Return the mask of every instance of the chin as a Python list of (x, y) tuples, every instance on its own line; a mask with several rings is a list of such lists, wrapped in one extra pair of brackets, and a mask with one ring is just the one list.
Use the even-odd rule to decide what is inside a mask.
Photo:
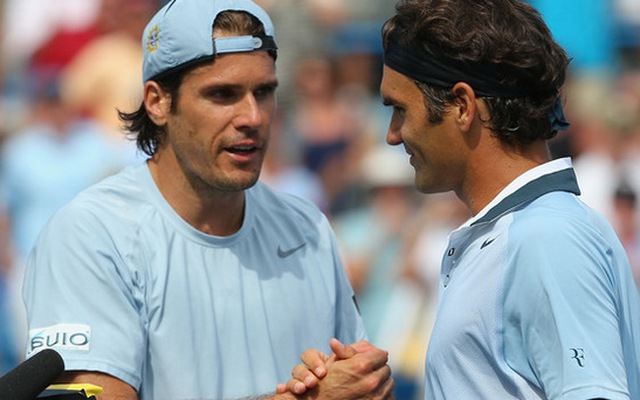
[(248, 189), (254, 186), (257, 182), (259, 178), (259, 173), (254, 173), (250, 174), (240, 174), (243, 176), (229, 177), (222, 185), (229, 191), (240, 191)]
[(431, 194), (445, 192), (449, 190), (432, 182), (431, 183), (427, 182), (421, 182), (417, 180), (416, 179), (415, 185), (417, 190), (422, 193), (427, 194)]

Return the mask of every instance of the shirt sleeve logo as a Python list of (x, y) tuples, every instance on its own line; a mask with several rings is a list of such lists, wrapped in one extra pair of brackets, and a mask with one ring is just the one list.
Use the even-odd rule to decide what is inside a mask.
[(33, 329), (29, 331), (29, 339), (27, 352), (27, 356), (39, 351), (49, 348), (59, 350), (89, 351), (90, 337), (91, 329), (89, 325), (77, 324), (57, 324), (48, 327)]
[(584, 349), (582, 348), (570, 348), (570, 350), (572, 354), (571, 358), (575, 360), (580, 367), (584, 367), (585, 365), (585, 358)]

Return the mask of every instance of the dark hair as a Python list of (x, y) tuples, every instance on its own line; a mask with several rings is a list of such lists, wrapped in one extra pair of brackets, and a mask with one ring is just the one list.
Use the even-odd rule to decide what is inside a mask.
[[(537, 10), (518, 0), (402, 0), (396, 7), (396, 15), (387, 22), (383, 29), (383, 47), (388, 50), (390, 33), (399, 30), (401, 42), (418, 44), (427, 52), (470, 64), (493, 64), (500, 65), (513, 72), (503, 79), (503, 83), (528, 89), (532, 94), (526, 97), (509, 98), (483, 96), (491, 115), (487, 121), (494, 132), (501, 140), (515, 146), (527, 145), (536, 140), (552, 138), (555, 134), (548, 116), (560, 94), (560, 89), (564, 82), (569, 61), (565, 52), (553, 39), (551, 33)], [(450, 89), (416, 82), (424, 94), (431, 123), (442, 122), (445, 105), (455, 101), (455, 96)]]
[[(129, 113), (118, 110), (119, 119), (123, 122), (123, 127), (128, 137), (136, 140), (138, 149), (150, 156), (154, 154), (166, 135), (164, 127), (156, 125), (149, 117), (143, 101), (136, 111)], [(264, 27), (260, 21), (252, 15), (242, 11), (224, 11), (218, 15), (214, 23), (214, 36), (221, 33), (240, 35), (260, 35), (265, 33)], [(150, 79), (158, 83), (161, 88), (171, 96), (171, 112), (176, 112), (180, 88), (184, 78), (191, 71), (205, 64), (212, 63), (215, 57), (211, 56), (189, 62), (162, 73)], [(271, 56), (276, 60), (276, 51), (268, 51)]]

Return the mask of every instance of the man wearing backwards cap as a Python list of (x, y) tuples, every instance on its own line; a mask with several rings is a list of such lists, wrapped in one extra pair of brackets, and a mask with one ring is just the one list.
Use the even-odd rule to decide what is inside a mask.
[(25, 278), (24, 294), (30, 330), (28, 355), (49, 347), (63, 355), (67, 372), (62, 381), (92, 383), (104, 387), (101, 399), (195, 399), (272, 398), (293, 399), (298, 388), (271, 395), (278, 382), (285, 382), (304, 349), (313, 348), (337, 353), (336, 361), (317, 373), (325, 378), (303, 398), (334, 399), (386, 399), (394, 389), (386, 353), (362, 340), (366, 335), (327, 220), (311, 203), (292, 196), (276, 193), (257, 181), (269, 138), (269, 128), (276, 106), (275, 43), (272, 23), (266, 13), (250, 0), (173, 0), (157, 13), (144, 31), (144, 102), (137, 111), (120, 115), (149, 161), (130, 167), (86, 190), (56, 214), (44, 230), (30, 258)]
[[(640, 399), (640, 305), (627, 258), (609, 223), (578, 200), (579, 190), (570, 159), (551, 160), (546, 141), (567, 127), (559, 98), (568, 62), (565, 52), (555, 43), (537, 10), (517, 0), (404, 0), (397, 5), (396, 15), (383, 26), (384, 66), (381, 93), (385, 103), (394, 109), (386, 139), (390, 145), (403, 145), (414, 168), (416, 188), (425, 193), (452, 191), (467, 205), (471, 218), (452, 233), (442, 263), (438, 310), (426, 357), (425, 399)], [(308, 369), (298, 367), (292, 381), (310, 379)], [(309, 367), (317, 367), (323, 360), (310, 352), (305, 355)]]

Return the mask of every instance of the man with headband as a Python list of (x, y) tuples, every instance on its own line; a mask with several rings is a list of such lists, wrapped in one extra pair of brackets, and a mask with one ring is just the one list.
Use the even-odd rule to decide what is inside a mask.
[[(570, 159), (551, 159), (546, 141), (568, 127), (562, 112), (561, 93), (568, 62), (566, 54), (553, 40), (538, 11), (518, 0), (404, 0), (397, 5), (397, 13), (383, 27), (384, 65), (381, 93), (385, 103), (394, 109), (386, 139), (390, 145), (403, 145), (415, 170), (415, 186), (424, 193), (453, 191), (469, 209), (470, 219), (450, 234), (448, 246), (442, 258), (437, 314), (426, 357), (425, 399), (640, 399), (640, 305), (626, 254), (608, 222), (577, 199), (580, 193)], [(292, 381), (309, 379), (307, 370), (299, 368)], [(322, 359), (306, 357), (308, 366), (315, 369)]]
[(275, 395), (276, 384), (287, 381), (302, 352), (310, 347), (339, 353), (341, 359), (328, 369), (327, 376), (305, 398), (332, 399), (388, 399), (393, 389), (387, 353), (364, 342), (365, 332), (326, 217), (308, 201), (278, 193), (257, 182), (269, 139), (269, 128), (276, 109), (276, 45), (272, 23), (266, 13), (250, 0), (172, 0), (152, 18), (143, 35), (144, 102), (136, 112), (120, 114), (128, 129), (136, 138), (139, 149), (149, 156), (148, 162), (128, 168), (84, 191), (55, 215), (43, 232), (28, 262), (24, 291), (30, 331), (28, 356), (50, 347), (62, 354), (67, 372), (61, 381), (97, 384), (105, 389), (98, 399), (208, 399), (265, 398), (294, 399), (296, 390)]

